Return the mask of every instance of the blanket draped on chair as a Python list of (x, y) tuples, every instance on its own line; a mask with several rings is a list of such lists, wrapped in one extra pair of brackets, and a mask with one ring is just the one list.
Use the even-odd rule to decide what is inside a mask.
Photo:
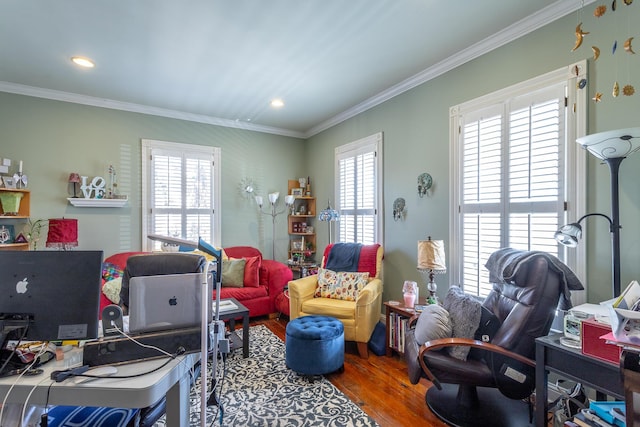
[(358, 268), (362, 244), (358, 243), (335, 243), (332, 247), (327, 259), (325, 267), (326, 269), (334, 271), (351, 272), (357, 272)]
[(584, 288), (580, 280), (570, 268), (556, 257), (548, 253), (540, 251), (524, 251), (511, 248), (503, 248), (492, 253), (489, 258), (485, 266), (489, 271), (489, 279), (491, 283), (511, 283), (518, 272), (518, 269), (530, 259), (536, 256), (540, 256), (545, 257), (551, 268), (562, 276), (563, 292), (558, 308), (565, 310), (571, 308), (570, 290), (583, 290)]

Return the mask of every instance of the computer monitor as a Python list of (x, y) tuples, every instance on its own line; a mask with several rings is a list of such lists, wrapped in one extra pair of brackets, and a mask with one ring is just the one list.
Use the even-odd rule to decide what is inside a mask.
[(0, 327), (2, 341), (14, 330), (10, 338), (21, 337), (25, 340), (43, 341), (79, 340), (94, 339), (98, 337), (99, 308), (103, 251), (1, 251), (0, 256)]

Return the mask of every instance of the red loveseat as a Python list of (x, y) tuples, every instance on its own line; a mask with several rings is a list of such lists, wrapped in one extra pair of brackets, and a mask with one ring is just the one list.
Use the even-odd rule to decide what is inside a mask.
[[(254, 317), (276, 313), (275, 298), (283, 293), (283, 289), (293, 277), (292, 271), (283, 263), (273, 260), (263, 259), (260, 251), (254, 247), (246, 246), (236, 246), (223, 249), (227, 257), (235, 259), (245, 258), (246, 263), (243, 287), (221, 287), (221, 298), (235, 298), (249, 309), (250, 317)], [(123, 252), (111, 255), (104, 260), (103, 269), (103, 285), (109, 278), (118, 276), (118, 272), (122, 272), (125, 268), (127, 259), (133, 255), (145, 254), (145, 252)], [(100, 310), (100, 315), (104, 307), (114, 303), (101, 291)]]

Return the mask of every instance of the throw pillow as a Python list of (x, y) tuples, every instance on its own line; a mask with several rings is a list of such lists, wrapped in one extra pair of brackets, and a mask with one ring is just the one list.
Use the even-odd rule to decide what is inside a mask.
[[(465, 294), (458, 286), (451, 286), (443, 302), (443, 307), (448, 311), (451, 320), (453, 336), (455, 338), (466, 338), (473, 339), (475, 332), (478, 328), (481, 316), (481, 303), (474, 298)], [(449, 347), (449, 354), (453, 357), (462, 360), (466, 360), (471, 347), (463, 346)]]
[(112, 263), (108, 262), (104, 262), (102, 266), (102, 277), (105, 282), (107, 282), (114, 279), (119, 278), (123, 275), (123, 269), (116, 265)]
[(367, 285), (369, 277), (369, 273), (347, 272), (336, 272), (326, 269), (318, 268), (318, 285), (316, 289), (316, 297), (320, 297), (327, 298), (350, 301), (356, 301), (359, 291)]
[[(257, 256), (255, 257), (244, 257), (245, 262), (244, 275), (244, 287), (260, 287), (259, 278), (259, 272), (261, 264), (261, 257)], [(234, 260), (238, 258), (228, 258)]]
[(222, 267), (222, 278), (221, 285), (224, 287), (243, 287), (244, 279), (244, 274), (246, 262), (244, 259), (233, 260), (229, 259), (230, 260), (223, 260)]
[(118, 277), (118, 278), (110, 280), (104, 283), (102, 287), (102, 292), (109, 300), (115, 304), (120, 304), (120, 294), (122, 281), (122, 277)]
[(420, 346), (426, 342), (435, 339), (451, 337), (453, 332), (449, 314), (445, 308), (437, 304), (427, 305), (417, 320), (414, 333), (416, 342)]

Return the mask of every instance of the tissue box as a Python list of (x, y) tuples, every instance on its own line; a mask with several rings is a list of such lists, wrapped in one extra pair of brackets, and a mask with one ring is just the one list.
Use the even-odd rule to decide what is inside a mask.
[(582, 321), (581, 339), (582, 353), (617, 365), (619, 362), (621, 351), (621, 347), (613, 344), (609, 344), (599, 337), (611, 332), (611, 325), (596, 321), (593, 317)]

